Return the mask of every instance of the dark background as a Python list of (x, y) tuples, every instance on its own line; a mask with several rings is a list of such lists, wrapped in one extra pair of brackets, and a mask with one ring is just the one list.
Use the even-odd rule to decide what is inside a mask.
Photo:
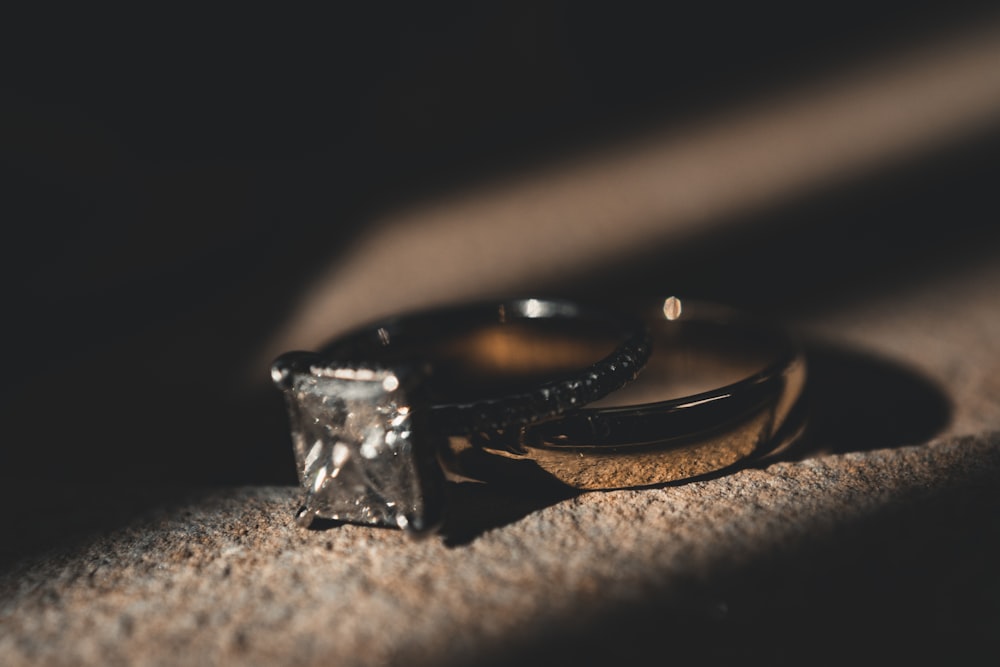
[[(91, 6), (12, 12), (0, 22), (0, 192), (3, 371), (0, 375), (0, 531), (0, 564), (98, 529), (114, 529), (145, 508), (171, 499), (162, 486), (290, 483), (295, 479), (283, 407), (261, 367), (259, 385), (245, 386), (256, 353), (288, 316), (292, 301), (322, 269), (350, 252), (350, 241), (379, 213), (655, 127), (684, 122), (879, 59), (909, 44), (948, 36), (993, 16), (995, 3), (802, 3), (798, 5), (627, 5), (541, 1), (442, 5), (377, 3), (313, 15), (285, 10), (99, 11)], [(614, 609), (603, 627), (586, 624), (524, 649), (512, 641), (510, 665), (540, 654), (584, 664), (663, 654), (665, 628), (687, 638), (693, 659), (705, 653), (726, 661), (757, 656), (870, 655), (872, 641), (886, 657), (953, 657), (996, 653), (998, 538), (996, 464), (984, 465), (982, 484), (851, 525), (816, 546), (742, 568), (725, 581), (708, 582), (728, 594), (734, 610), (728, 625), (662, 610), (654, 589), (637, 609)], [(752, 214), (727, 235), (702, 234), (681, 247), (657, 248), (574, 282), (582, 292), (656, 293), (661, 286), (789, 317), (939, 276), (965, 264), (998, 257), (1000, 124), (992, 131), (882, 172)], [(815, 420), (827, 436), (859, 448), (929, 440), (948, 418), (947, 396), (884, 362), (822, 349), (811, 361), (825, 413)], [(521, 496), (463, 506), (475, 520), (468, 540), (495, 523), (515, 520), (539, 500)]]
[[(321, 267), (337, 260), (360, 228), (377, 213), (656, 126), (687, 120), (889, 54), (903, 45), (973, 25), (988, 15), (991, 3), (955, 2), (930, 6), (868, 3), (803, 3), (797, 8), (751, 4), (728, 7), (663, 4), (656, 8), (550, 1), (440, 5), (379, 3), (314, 15), (251, 9), (99, 13), (92, 8), (7, 17), (0, 105), (5, 366), (0, 386), (5, 434), (0, 459), (3, 478), (175, 484), (288, 482), (294, 479), (279, 397), (267, 387), (233, 387), (251, 357), (288, 314), (290, 303)], [(704, 237), (664, 268), (660, 248), (582, 286), (641, 292), (663, 277), (691, 293), (791, 314), (855, 290), (926, 278), (996, 246), (998, 137), (996, 132), (886, 174), (769, 211), (737, 238)]]

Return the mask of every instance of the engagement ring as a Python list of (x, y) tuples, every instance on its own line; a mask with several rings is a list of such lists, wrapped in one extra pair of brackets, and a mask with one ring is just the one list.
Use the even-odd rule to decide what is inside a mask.
[(297, 469), (305, 496), (296, 520), (307, 528), (317, 517), (342, 522), (398, 527), (419, 533), (433, 529), (442, 521), (444, 472), (440, 460), (450, 437), (501, 438), (534, 423), (552, 419), (604, 397), (635, 379), (650, 355), (647, 323), (635, 315), (566, 300), (530, 298), (444, 307), (401, 315), (348, 332), (317, 352), (289, 352), (277, 358), (272, 367), (272, 378), (286, 397)]

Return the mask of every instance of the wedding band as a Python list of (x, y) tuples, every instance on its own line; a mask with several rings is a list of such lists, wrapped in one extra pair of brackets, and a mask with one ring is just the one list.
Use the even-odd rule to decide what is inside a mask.
[(764, 456), (774, 456), (794, 442), (803, 431), (806, 419), (803, 397), (807, 365), (800, 346), (788, 332), (774, 325), (725, 307), (670, 297), (645, 313), (652, 332), (653, 354), (638, 379), (613, 395), (584, 408), (502, 434), (481, 433), (469, 438), (451, 438), (449, 465), (456, 474), (479, 479), (494, 479), (505, 470), (500, 459), (528, 462), (561, 483), (580, 490), (635, 488), (695, 478)]
[(536, 422), (550, 420), (604, 397), (635, 379), (650, 355), (648, 328), (639, 316), (567, 300), (530, 298), (466, 304), (407, 313), (359, 328), (336, 338), (317, 352), (289, 352), (274, 360), (271, 378), (285, 395), (296, 462), (305, 497), (295, 519), (305, 527), (318, 517), (341, 522), (400, 527), (417, 533), (433, 529), (442, 520), (444, 472), (438, 458), (449, 436), (466, 437), (514, 432)]

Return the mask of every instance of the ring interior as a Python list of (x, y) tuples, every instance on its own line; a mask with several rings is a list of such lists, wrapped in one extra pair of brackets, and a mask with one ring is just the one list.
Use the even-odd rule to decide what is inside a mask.
[(653, 354), (635, 381), (601, 400), (565, 415), (528, 425), (521, 431), (516, 447), (503, 438), (493, 443), (488, 436), (475, 443), (453, 442), (454, 468), (479, 479), (524, 470), (500, 463), (503, 458), (516, 465), (525, 464), (559, 482), (577, 489), (631, 488), (673, 482), (713, 473), (768, 450), (800, 401), (805, 375), (805, 363), (792, 340), (779, 331), (747, 321), (728, 319), (691, 319), (653, 321)]
[(330, 352), (333, 356), (354, 358), (397, 369), (409, 368), (421, 374), (421, 386), (430, 404), (465, 403), (530, 391), (544, 384), (574, 378), (615, 351), (629, 333), (614, 323), (597, 318), (548, 317), (500, 319), (496, 317), (489, 320), (450, 321), (443, 325), (431, 318), (403, 321), (351, 339), (349, 346), (342, 345)]
[(717, 391), (767, 372), (778, 364), (786, 362), (789, 354), (788, 343), (772, 332), (759, 328), (709, 320), (677, 321), (659, 320), (653, 324), (653, 354), (636, 379), (621, 389), (587, 406), (596, 409), (639, 406), (679, 400)]
[(598, 323), (587, 327), (561, 320), (517, 321), (481, 327), (442, 339), (429, 346), (433, 369), (426, 382), (433, 402), (443, 403), (475, 400), (524, 392), (544, 384), (571, 379), (612, 353), (624, 336)]
[(560, 450), (627, 448), (678, 446), (769, 412), (774, 413), (764, 428), (777, 429), (784, 418), (789, 402), (801, 392), (804, 368), (794, 343), (778, 331), (749, 323), (726, 320), (690, 319), (682, 321), (660, 321), (653, 323), (653, 353), (638, 378), (618, 391), (581, 409), (528, 426), (522, 437), (522, 445)]

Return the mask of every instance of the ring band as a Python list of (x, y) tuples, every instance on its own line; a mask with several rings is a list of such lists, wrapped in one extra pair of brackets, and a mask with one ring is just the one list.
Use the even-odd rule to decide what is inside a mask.
[(317, 352), (289, 352), (274, 360), (271, 377), (286, 397), (297, 469), (306, 495), (296, 518), (300, 525), (309, 526), (315, 518), (403, 528), (417, 533), (432, 529), (441, 521), (444, 475), (438, 456), (451, 436), (514, 432), (534, 422), (552, 419), (605, 396), (634, 380), (650, 356), (649, 333), (641, 318), (617, 311), (556, 299), (514, 299), (498, 302), (481, 302), (408, 313), (343, 334)]
[(421, 374), (430, 403), (427, 407), (429, 426), (437, 433), (452, 435), (502, 430), (550, 418), (604, 397), (634, 379), (650, 357), (650, 333), (641, 318), (627, 313), (569, 300), (528, 298), (466, 304), (399, 315), (335, 339), (318, 352), (330, 363), (354, 364), (362, 360)]
[[(637, 380), (613, 396), (556, 418), (524, 426), (515, 434), (498, 437), (486, 434), (451, 441), (449, 468), (461, 475), (482, 479), (498, 473), (497, 457), (531, 462), (554, 479), (576, 489), (591, 490), (642, 487), (693, 478), (724, 469), (751, 458), (775, 454), (790, 445), (804, 429), (805, 419), (803, 396), (807, 367), (801, 348), (787, 331), (736, 311), (709, 303), (689, 302), (670, 297), (648, 317), (653, 338), (653, 356)], [(693, 389), (678, 386), (681, 380), (700, 380), (703, 386)]]

